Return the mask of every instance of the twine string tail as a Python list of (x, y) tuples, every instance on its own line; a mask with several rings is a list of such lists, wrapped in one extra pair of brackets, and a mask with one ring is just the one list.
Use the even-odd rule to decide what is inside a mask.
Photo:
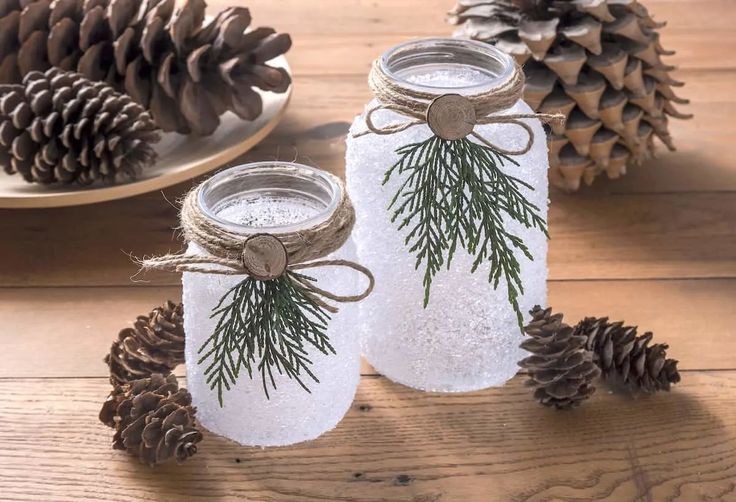
[[(434, 100), (438, 97), (436, 93), (420, 90), (390, 78), (384, 71), (377, 59), (372, 66), (368, 81), (378, 102), (365, 112), (366, 129), (352, 134), (357, 138), (368, 134), (389, 135), (401, 132), (412, 127), (428, 123), (428, 112)], [(505, 155), (523, 155), (533, 147), (534, 135), (532, 128), (524, 119), (538, 119), (545, 123), (561, 123), (565, 121), (564, 114), (547, 114), (543, 113), (498, 115), (498, 113), (510, 108), (522, 97), (524, 84), (524, 73), (516, 63), (511, 77), (495, 87), (474, 95), (463, 96), (472, 106), (475, 112), (475, 122), (471, 125), (506, 124), (520, 127), (527, 133), (527, 140), (523, 147), (515, 150), (500, 147), (473, 130), (470, 135), (482, 143)], [(380, 125), (375, 124), (374, 115), (379, 111), (392, 111), (407, 118), (407, 120), (395, 121)]]
[(531, 114), (493, 115), (478, 119), (475, 124), (508, 124), (520, 127), (527, 133), (527, 139), (525, 145), (517, 150), (503, 148), (491, 142), (487, 139), (474, 131), (470, 134), (480, 142), (500, 153), (511, 156), (523, 155), (531, 150), (534, 140), (534, 133), (531, 126), (522, 119), (538, 119), (545, 123), (556, 122), (560, 120), (564, 120), (564, 115), (558, 114), (548, 114), (535, 113)]
[(143, 271), (152, 270), (162, 270), (172, 272), (187, 272), (202, 273), (222, 275), (238, 275), (243, 274), (241, 262), (235, 260), (213, 256), (174, 254), (169, 254), (158, 257), (146, 258), (137, 261)]
[[(388, 135), (401, 132), (412, 127), (426, 123), (423, 114), (416, 113), (412, 108), (400, 106), (379, 104), (374, 106), (367, 110), (365, 117), (366, 125), (367, 129), (353, 134), (353, 137), (360, 137), (372, 133), (380, 135)], [(408, 121), (394, 122), (378, 126), (373, 121), (373, 114), (381, 110), (389, 110), (413, 119)]]
[(289, 270), (301, 270), (320, 267), (344, 267), (352, 269), (360, 273), (368, 279), (368, 284), (362, 292), (356, 295), (339, 295), (320, 288), (316, 284), (311, 281), (304, 281), (292, 275), (292, 279), (302, 286), (306, 290), (311, 293), (337, 302), (344, 303), (359, 302), (370, 295), (375, 285), (375, 278), (369, 269), (357, 263), (346, 260), (337, 259), (335, 260), (323, 260), (315, 261), (289, 266)]

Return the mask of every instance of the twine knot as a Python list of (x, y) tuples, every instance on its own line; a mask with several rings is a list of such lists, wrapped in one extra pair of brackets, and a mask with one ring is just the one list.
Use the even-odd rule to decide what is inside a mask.
[[(336, 209), (323, 221), (303, 230), (293, 232), (245, 234), (227, 228), (204, 213), (197, 201), (203, 185), (199, 185), (190, 191), (185, 198), (180, 211), (181, 229), (186, 240), (198, 245), (205, 253), (181, 253), (143, 259), (139, 261), (142, 270), (161, 270), (226, 275), (244, 275), (263, 281), (276, 279), (286, 274), (303, 288), (317, 304), (331, 312), (338, 312), (335, 307), (326, 303), (322, 298), (342, 303), (359, 301), (367, 297), (373, 289), (375, 281), (369, 269), (355, 262), (339, 259), (321, 260), (326, 256), (340, 248), (348, 239), (355, 221), (354, 208), (341, 182), (341, 199)], [(357, 295), (338, 295), (317, 287), (313, 280), (303, 280), (299, 274), (291, 273), (300, 270), (328, 266), (351, 268), (368, 278), (368, 286)]]
[[(523, 119), (538, 119), (544, 122), (564, 122), (565, 116), (561, 114), (544, 114), (540, 113), (496, 115), (500, 112), (509, 109), (522, 97), (525, 79), (524, 74), (518, 64), (514, 64), (514, 70), (510, 78), (491, 88), (480, 93), (466, 96), (452, 93), (439, 95), (433, 92), (417, 89), (393, 78), (385, 73), (380, 63), (377, 59), (373, 64), (369, 76), (369, 84), (379, 104), (367, 110), (365, 118), (367, 130), (352, 135), (358, 137), (371, 133), (382, 135), (394, 134), (418, 125), (427, 124), (435, 135), (443, 139), (456, 140), (469, 136), (505, 155), (523, 155), (532, 148), (534, 137), (533, 130)], [(511, 124), (522, 128), (527, 134), (527, 141), (523, 147), (515, 150), (505, 149), (494, 144), (473, 130), (475, 126), (486, 124)], [(409, 118), (409, 120), (393, 122), (379, 126), (375, 124), (373, 115), (380, 110), (389, 110)]]

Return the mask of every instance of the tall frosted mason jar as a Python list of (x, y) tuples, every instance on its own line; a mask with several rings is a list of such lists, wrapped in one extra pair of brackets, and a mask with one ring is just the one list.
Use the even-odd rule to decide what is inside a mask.
[[(373, 271), (376, 278), (375, 291), (359, 307), (363, 355), (377, 370), (396, 382), (427, 391), (470, 391), (503, 384), (517, 372), (517, 362), (525, 355), (519, 347), (521, 337), (516, 314), (509, 302), (504, 279), (495, 290), (489, 282), (489, 267), (486, 262), (471, 274), (473, 259), (464, 249), (458, 249), (448, 271), (446, 266), (434, 277), (428, 306), (424, 308), (423, 268), (415, 269), (416, 257), (405, 244), (406, 230), (398, 231), (387, 208), (406, 176), (393, 174), (384, 186), (384, 173), (398, 161), (397, 147), (428, 140), (432, 133), (425, 123), (394, 134), (380, 135), (374, 133), (352, 137), (366, 129), (365, 113), (356, 117), (347, 140), (346, 179), (356, 210), (357, 220), (353, 233), (359, 260)], [(494, 47), (484, 43), (454, 39), (428, 39), (408, 42), (391, 48), (382, 55), (378, 63), (388, 79), (437, 96), (448, 94), (473, 95), (497, 86), (511, 77), (515, 64), (512, 58)], [(541, 230), (526, 227), (506, 217), (504, 228), (523, 239), (534, 258), (530, 261), (520, 252), (515, 254), (521, 266), (520, 275), (525, 290), (519, 299), (520, 310), (528, 320), (528, 311), (536, 304), (546, 305), (547, 239)], [(547, 151), (544, 130), (537, 119), (524, 119), (534, 132), (534, 142), (530, 151), (514, 158), (520, 165), (505, 164), (501, 169), (531, 185), (533, 190), (522, 188), (523, 194), (539, 208), (539, 213), (546, 221), (548, 204)], [(522, 127), (506, 124), (476, 125), (474, 131), (503, 149), (518, 150), (526, 144), (528, 136)], [(408, 121), (407, 117), (386, 109), (373, 113), (373, 123), (379, 125)], [(533, 112), (522, 99), (500, 114), (528, 114)], [(365, 110), (378, 104), (374, 99)]]
[[(232, 390), (223, 392), (223, 407), (219, 404), (216, 390), (211, 390), (204, 374), (206, 365), (198, 363), (201, 355), (197, 352), (214, 331), (216, 319), (210, 318), (212, 310), (227, 291), (247, 277), (186, 272), (183, 276), (184, 326), (186, 334), (185, 352), (188, 388), (192, 395), (199, 422), (211, 431), (245, 445), (260, 446), (280, 446), (313, 439), (335, 427), (350, 407), (359, 381), (360, 367), (360, 347), (355, 325), (357, 304), (344, 302), (328, 324), (327, 334), (336, 354), (325, 354), (308, 344), (304, 344), (312, 370), (319, 383), (304, 375), (303, 380), (310, 392), (302, 388), (298, 382), (274, 371), (276, 388), (270, 388), (267, 398), (260, 375), (255, 369), (251, 380), (243, 370)], [(221, 172), (204, 182), (198, 201), (199, 207), (207, 217), (246, 238), (252, 234), (297, 232), (323, 222), (337, 209), (344, 187), (335, 176), (317, 169), (293, 163), (265, 162), (238, 166)], [(321, 267), (308, 269), (307, 275), (316, 279), (319, 286), (338, 294), (352, 294), (359, 289), (363, 279), (346, 268)], [(352, 257), (355, 251), (349, 238), (337, 251), (327, 255), (326, 259)], [(203, 254), (202, 248), (190, 242), (187, 251)]]

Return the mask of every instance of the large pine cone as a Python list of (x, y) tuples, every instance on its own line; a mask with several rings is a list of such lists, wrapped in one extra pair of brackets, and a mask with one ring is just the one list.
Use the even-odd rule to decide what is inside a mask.
[(9, 174), (20, 173), (26, 181), (48, 184), (57, 182), (66, 183), (76, 182), (86, 185), (98, 180), (113, 182), (125, 177), (135, 178), (142, 169), (155, 161), (156, 155), (151, 145), (160, 139), (149, 114), (129, 97), (118, 93), (105, 83), (90, 81), (79, 74), (51, 68), (44, 73), (33, 71), (26, 75), (22, 85), (0, 85), (0, 163)]
[(457, 36), (486, 41), (513, 55), (524, 68), (526, 76), (525, 99), (532, 108), (542, 113), (561, 113), (568, 117), (567, 123), (547, 126), (550, 155), (550, 180), (559, 187), (568, 190), (577, 190), (582, 180), (589, 184), (604, 171), (610, 179), (626, 174), (627, 165), (638, 165), (654, 153), (653, 135), (657, 137), (672, 151), (674, 146), (668, 130), (668, 117), (690, 118), (674, 109), (673, 103), (688, 103), (673, 92), (672, 88), (683, 85), (668, 75), (674, 67), (662, 63), (661, 56), (675, 54), (662, 48), (657, 30), (666, 24), (655, 22), (640, 2), (560, 0), (460, 0), (450, 15), (450, 22), (461, 25), (456, 32)]
[(149, 376), (153, 373), (169, 374), (175, 367), (184, 362), (184, 354), (185, 340), (183, 324), (183, 305), (167, 301), (166, 305), (156, 308), (146, 316), (139, 316), (132, 327), (121, 330), (116, 341), (112, 345), (109, 353), (104, 360), (109, 366), (110, 380), (113, 385), (120, 385)]
[(197, 443), (202, 440), (202, 434), (195, 426), (194, 418), (197, 410), (191, 406), (191, 396), (187, 390), (178, 388), (176, 377), (172, 374), (165, 377), (160, 374), (154, 374), (149, 378), (141, 379), (125, 385), (115, 387), (101, 409), (99, 417), (103, 423), (115, 429), (112, 448), (126, 451), (130, 455), (138, 457), (141, 462), (152, 466), (164, 463), (173, 458), (180, 463), (197, 452)]
[(251, 19), (248, 9), (240, 7), (226, 9), (205, 23), (206, 3), (202, 0), (186, 0), (182, 7), (175, 11), (175, 0), (3, 0), (0, 4), (0, 82), (17, 83), (29, 71), (46, 69), (53, 66), (68, 70), (76, 70), (91, 79), (107, 81), (150, 110), (158, 126), (165, 131), (209, 135), (219, 126), (219, 116), (229, 110), (246, 120), (254, 120), (262, 111), (262, 100), (254, 88), (283, 93), (290, 84), (290, 77), (284, 69), (268, 66), (266, 62), (286, 52), (292, 46), (288, 34), (276, 34), (272, 28), (257, 28), (247, 32)]
[(634, 393), (652, 393), (662, 390), (669, 391), (671, 385), (681, 381), (677, 366), (678, 361), (666, 358), (667, 344), (648, 345), (653, 336), (651, 331), (637, 337), (637, 327), (624, 326), (621, 322), (609, 323), (607, 318), (586, 318), (575, 327), (575, 336), (586, 337), (586, 348), (595, 354), (595, 361), (602, 371), (603, 378), (615, 385), (622, 386)]
[(521, 347), (533, 354), (519, 362), (519, 366), (529, 371), (528, 384), (536, 389), (534, 395), (544, 406), (553, 406), (559, 409), (573, 408), (594, 393), (595, 388), (592, 382), (601, 373), (593, 361), (593, 354), (584, 346), (588, 338), (573, 333), (573, 328), (564, 323), (562, 314), (551, 314), (551, 308), (543, 309), (537, 306), (530, 312), (532, 319), (525, 328), (525, 332), (529, 337), (522, 342)]

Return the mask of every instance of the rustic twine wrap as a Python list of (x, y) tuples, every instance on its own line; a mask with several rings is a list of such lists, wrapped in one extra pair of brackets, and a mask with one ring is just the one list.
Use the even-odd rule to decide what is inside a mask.
[(339, 259), (321, 260), (326, 256), (340, 248), (348, 239), (355, 221), (354, 209), (343, 184), (339, 182), (342, 197), (335, 210), (323, 221), (309, 228), (295, 232), (244, 234), (227, 228), (203, 213), (199, 203), (203, 183), (189, 192), (184, 200), (180, 213), (181, 228), (185, 239), (196, 244), (208, 254), (172, 254), (140, 260), (142, 270), (158, 269), (179, 272), (189, 272), (228, 275), (246, 275), (258, 280), (270, 280), (275, 279), (290, 271), (332, 266), (350, 268), (364, 275), (368, 280), (368, 286), (358, 295), (338, 295), (317, 287), (313, 281), (302, 280), (298, 275), (290, 274), (289, 278), (301, 286), (318, 305), (334, 313), (338, 310), (319, 298), (324, 298), (340, 303), (361, 301), (370, 294), (376, 281), (369, 269), (355, 262)]
[[(439, 95), (433, 92), (419, 89), (386, 74), (379, 60), (374, 60), (369, 77), (369, 84), (379, 103), (368, 110), (365, 117), (367, 130), (352, 135), (358, 137), (371, 133), (386, 135), (397, 133), (421, 124), (428, 124), (433, 133), (442, 139), (457, 140), (470, 135), (482, 143), (505, 155), (523, 155), (531, 149), (534, 139), (533, 129), (521, 119), (538, 119), (544, 122), (564, 122), (565, 116), (561, 114), (543, 114), (539, 113), (499, 115), (495, 115), (512, 107), (523, 95), (525, 76), (518, 64), (514, 63), (514, 71), (510, 77), (496, 86), (478, 94), (463, 96), (451, 93)], [(517, 150), (510, 150), (499, 147), (473, 130), (475, 126), (485, 124), (511, 124), (522, 128), (527, 132), (528, 138), (525, 146)], [(380, 110), (389, 110), (408, 117), (410, 121), (394, 122), (379, 126), (374, 123), (373, 114)]]

